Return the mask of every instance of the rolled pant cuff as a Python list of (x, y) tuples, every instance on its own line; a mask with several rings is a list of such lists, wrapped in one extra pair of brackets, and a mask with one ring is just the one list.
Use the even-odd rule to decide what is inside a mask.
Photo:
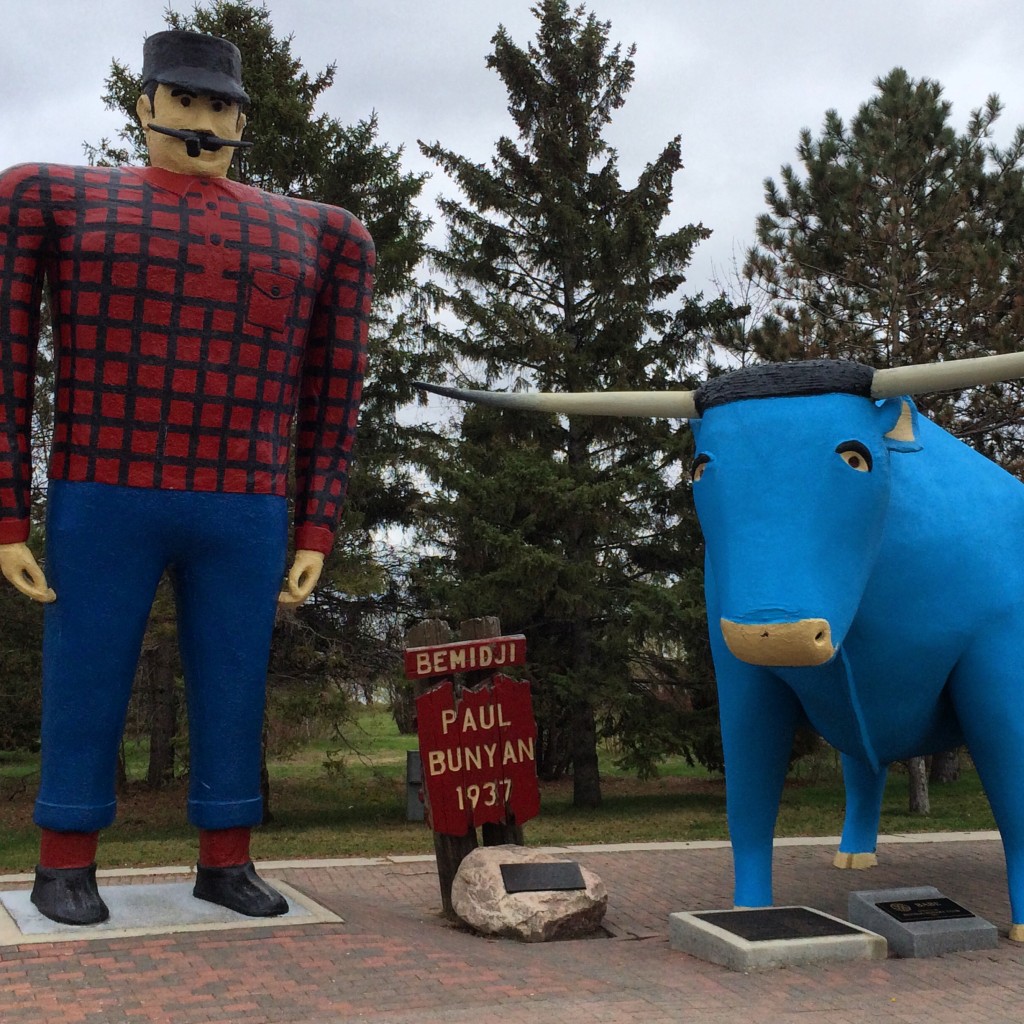
[(189, 823), (201, 829), (222, 829), (240, 827), (251, 827), (261, 824), (263, 816), (263, 804), (262, 797), (249, 800), (224, 802), (188, 800), (187, 813)]
[(116, 813), (116, 802), (100, 805), (73, 805), (57, 804), (36, 800), (33, 818), (36, 826), (58, 832), (77, 832), (92, 833), (108, 827), (113, 823)]

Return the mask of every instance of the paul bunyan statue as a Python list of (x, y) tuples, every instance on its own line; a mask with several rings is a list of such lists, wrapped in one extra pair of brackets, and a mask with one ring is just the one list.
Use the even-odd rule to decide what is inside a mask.
[[(167, 569), (174, 583), (189, 715), (190, 757), (189, 820), (200, 829), (195, 896), (257, 918), (287, 912), (287, 901), (255, 873), (249, 853), (250, 828), (262, 819), (259, 770), (268, 655), (276, 604), (301, 604), (317, 583), (343, 505), (365, 364), (374, 257), (372, 239), (359, 221), (342, 209), (265, 193), (226, 177), (246, 123), (240, 52), (232, 43), (214, 36), (177, 30), (153, 34), (144, 43), (143, 90), (136, 109), (146, 133), (150, 167), (98, 168), (26, 163), (0, 174), (0, 571), (21, 593), (48, 606), (45, 610), (41, 782), (33, 818), (43, 831), (31, 900), (44, 915), (58, 922), (88, 925), (109, 917), (95, 880), (98, 833), (115, 819), (115, 763), (143, 634), (158, 581)], [(45, 575), (29, 550), (33, 381), (43, 280), (50, 288), (56, 368), (55, 425), (48, 475)], [(294, 558), (285, 575), (288, 526), (286, 483), (292, 423), (297, 413)]]

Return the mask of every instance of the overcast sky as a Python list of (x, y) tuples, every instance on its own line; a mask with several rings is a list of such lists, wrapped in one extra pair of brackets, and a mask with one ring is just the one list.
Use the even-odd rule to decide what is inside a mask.
[[(763, 209), (762, 181), (792, 159), (801, 127), (819, 128), (827, 108), (835, 108), (847, 121), (874, 92), (873, 81), (900, 64), (915, 78), (929, 77), (943, 84), (958, 129), (992, 91), (1006, 104), (997, 139), (1005, 144), (1024, 119), (1024, 15), (1013, 0), (594, 0), (586, 6), (612, 25), (611, 40), (637, 44), (635, 86), (609, 131), (627, 186), (672, 136), (681, 135), (685, 169), (677, 176), (672, 226), (699, 221), (715, 232), (699, 249), (689, 276), (688, 291), (711, 291), (711, 273), (726, 274), (732, 254), (750, 246), (755, 218)], [(512, 131), (499, 78), (484, 63), (499, 22), (524, 46), (534, 35), (536, 23), (525, 0), (267, 0), (277, 35), (293, 34), (293, 52), (311, 72), (336, 61), (337, 80), (321, 109), (348, 123), (378, 112), (381, 141), (405, 147), (408, 170), (431, 170), (418, 151), (415, 140), (436, 141), (479, 162), (489, 158), (498, 135)], [(82, 144), (115, 134), (122, 120), (104, 109), (100, 97), (113, 57), (139, 70), (144, 36), (162, 29), (168, 0), (0, 0), (0, 76), (5, 98), (0, 115), (0, 167), (31, 160), (82, 163)], [(444, 184), (438, 171), (426, 191), (426, 208)], [(191, 0), (169, 0), (173, 10), (191, 10)]]

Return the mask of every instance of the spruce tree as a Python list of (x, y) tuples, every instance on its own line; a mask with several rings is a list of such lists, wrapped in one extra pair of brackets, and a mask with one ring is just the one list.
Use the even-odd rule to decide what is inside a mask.
[[(506, 87), (515, 136), (501, 136), (486, 166), (434, 143), (420, 147), (457, 185), (462, 198), (441, 201), (448, 242), (432, 259), (449, 283), (444, 300), (455, 327), (436, 327), (433, 341), (462, 385), (566, 391), (679, 387), (709, 314), (699, 299), (680, 300), (678, 293), (694, 246), (710, 233), (700, 224), (663, 231), (681, 158), (680, 139), (672, 139), (628, 188), (621, 183), (617, 156), (604, 134), (634, 81), (634, 50), (610, 44), (610, 24), (563, 0), (543, 0), (532, 9), (538, 21), (536, 38), (523, 48), (500, 26), (487, 61)], [(441, 554), (420, 567), (425, 591), (458, 618), (497, 613), (505, 629), (525, 632), (541, 728), (540, 771), (550, 778), (572, 768), (575, 806), (596, 806), (601, 798), (596, 745), (601, 726), (632, 731), (633, 751), (649, 768), (636, 718), (624, 710), (645, 693), (655, 708), (666, 684), (679, 678), (678, 639), (683, 619), (699, 593), (699, 557), (680, 467), (689, 460), (690, 432), (681, 422), (516, 415), (475, 408), (465, 412), (458, 437), (435, 452), (427, 467), (438, 489), (428, 539)]]

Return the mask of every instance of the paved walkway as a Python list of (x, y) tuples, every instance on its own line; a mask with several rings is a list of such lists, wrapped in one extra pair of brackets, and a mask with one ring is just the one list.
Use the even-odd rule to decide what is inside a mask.
[[(260, 865), (266, 877), (279, 879), (344, 919), (275, 927), (8, 945), (0, 948), (0, 1023), (13, 1024), (328, 1024), (362, 1021), (384, 1024), (455, 1022), (642, 1024), (683, 1021), (704, 1024), (906, 1022), (910, 1024), (1020, 1024), (1024, 1019), (1024, 948), (1005, 939), (1009, 918), (1001, 845), (993, 837), (948, 837), (935, 841), (884, 842), (879, 867), (869, 872), (845, 873), (831, 868), (833, 841), (817, 840), (781, 846), (776, 851), (776, 902), (808, 905), (844, 917), (848, 890), (930, 884), (1000, 927), (998, 949), (928, 959), (875, 961), (738, 974), (669, 949), (666, 917), (675, 910), (727, 908), (731, 902), (730, 852), (718, 844), (675, 844), (574, 848), (570, 855), (601, 875), (609, 888), (608, 938), (534, 945), (482, 939), (451, 926), (440, 917), (438, 885), (432, 860), (421, 858)], [(167, 871), (106, 878), (106, 884), (180, 881), (182, 875)], [(23, 878), (0, 877), (0, 889), (26, 888)]]

